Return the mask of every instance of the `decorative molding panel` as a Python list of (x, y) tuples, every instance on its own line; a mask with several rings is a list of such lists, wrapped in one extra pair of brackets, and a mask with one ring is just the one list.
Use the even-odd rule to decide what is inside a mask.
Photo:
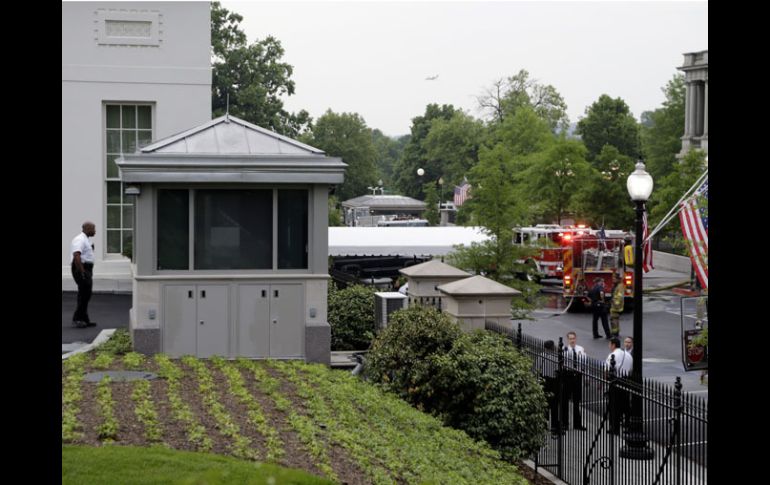
[(160, 27), (162, 15), (157, 11), (119, 10), (100, 9), (95, 11), (96, 23), (95, 29), (97, 44), (102, 45), (129, 46), (141, 46), (158, 47), (162, 41), (161, 35), (162, 31)]

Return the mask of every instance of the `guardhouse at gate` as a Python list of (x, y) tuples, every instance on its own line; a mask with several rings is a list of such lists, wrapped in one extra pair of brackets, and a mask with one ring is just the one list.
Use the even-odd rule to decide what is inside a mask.
[(183, 355), (264, 358), (285, 358), (330, 363), (330, 329), (327, 319), (328, 192), (331, 185), (342, 183), (346, 165), (338, 158), (326, 156), (322, 151), (226, 114), (202, 125), (158, 141), (136, 153), (123, 155), (117, 162), (126, 193), (135, 195), (135, 213), (133, 259), (133, 304), (130, 313), (130, 329), (135, 349), (146, 354), (163, 352), (175, 357)]
[(409, 298), (409, 304), (418, 304), (424, 306), (431, 306), (441, 310), (442, 308), (442, 293), (438, 290), (438, 286), (471, 276), (471, 274), (436, 259), (431, 260), (399, 270), (401, 274), (407, 277), (408, 283), (407, 295)]
[(478, 275), (441, 285), (437, 288), (443, 295), (443, 309), (453, 320), (458, 322), (464, 331), (472, 331), (478, 329), (484, 329), (486, 320), (506, 327), (511, 318), (511, 301), (513, 297), (521, 295), (521, 292), (482, 276)]

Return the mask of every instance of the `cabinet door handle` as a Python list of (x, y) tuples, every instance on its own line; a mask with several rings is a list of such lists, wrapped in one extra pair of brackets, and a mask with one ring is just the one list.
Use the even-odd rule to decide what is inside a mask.
[(204, 322), (202, 319), (199, 323), (201, 324), (199, 325), (203, 325), (204, 323)]
[(272, 322), (273, 324), (277, 324), (278, 323), (278, 319), (273, 319)]
[(207, 291), (203, 290), (201, 292), (201, 298), (205, 298), (206, 296), (206, 292)]
[(274, 297), (276, 297), (276, 299), (279, 295), (279, 290), (274, 290)]
[(267, 293), (267, 291), (263, 289), (262, 291), (261, 289), (261, 294), (262, 298), (265, 298)]
[(188, 292), (188, 298), (193, 298), (193, 292), (194, 291), (190, 290)]

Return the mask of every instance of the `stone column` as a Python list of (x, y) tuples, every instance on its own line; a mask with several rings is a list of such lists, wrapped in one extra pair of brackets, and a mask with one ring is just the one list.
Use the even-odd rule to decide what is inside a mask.
[(691, 101), (692, 87), (692, 82), (686, 82), (685, 85), (686, 89), (685, 100), (685, 128), (683, 138), (688, 139), (691, 134), (691, 122), (690, 124), (692, 105)]
[(703, 135), (704, 123), (704, 87), (703, 83), (699, 81), (696, 85), (696, 113), (695, 117), (696, 121), (695, 128), (695, 136), (699, 137)]
[(708, 80), (706, 80), (705, 83), (705, 89), (704, 112), (704, 131), (703, 136), (707, 138), (708, 136)]

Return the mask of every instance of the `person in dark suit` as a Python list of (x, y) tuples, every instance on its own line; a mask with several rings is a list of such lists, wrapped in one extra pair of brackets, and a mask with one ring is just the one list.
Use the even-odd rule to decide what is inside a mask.
[(598, 320), (601, 318), (603, 330), (607, 339), (612, 337), (610, 330), (608, 321), (607, 306), (604, 293), (604, 281), (600, 278), (595, 278), (593, 286), (587, 295), (590, 299), (593, 316), (592, 321), (593, 338), (602, 338), (598, 331)]

